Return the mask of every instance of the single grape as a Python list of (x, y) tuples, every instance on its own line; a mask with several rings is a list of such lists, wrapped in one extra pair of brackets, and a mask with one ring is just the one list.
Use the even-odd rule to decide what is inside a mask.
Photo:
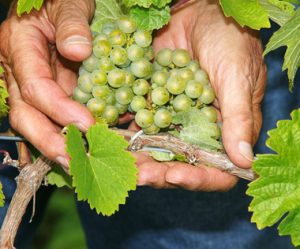
[(91, 79), (93, 84), (98, 85), (105, 85), (107, 82), (107, 77), (106, 73), (102, 70), (95, 70), (91, 75)]
[(123, 105), (128, 105), (131, 101), (132, 100), (134, 95), (132, 89), (130, 87), (124, 86), (122, 87), (117, 89), (115, 93), (115, 97), (118, 103), (122, 104)]
[(101, 33), (99, 34), (97, 34), (97, 35), (93, 37), (93, 46), (99, 42), (100, 41), (106, 41), (107, 40), (107, 36), (105, 34)]
[(185, 90), (185, 94), (189, 97), (193, 99), (199, 98), (201, 95), (203, 91), (203, 86), (200, 82), (195, 80), (190, 80), (192, 81), (188, 81)]
[(99, 65), (98, 63), (99, 69), (100, 69), (106, 72), (108, 72), (114, 69), (115, 67), (111, 60), (107, 57), (102, 57), (99, 61)]
[(112, 89), (109, 94), (106, 98), (105, 100), (107, 105), (114, 105), (116, 104), (115, 93)]
[(154, 116), (154, 123), (157, 127), (162, 128), (164, 128), (169, 127), (172, 122), (172, 115), (170, 111), (164, 108), (162, 108), (157, 110)]
[(115, 106), (117, 109), (119, 114), (121, 115), (126, 113), (128, 108), (128, 105), (123, 105), (117, 102), (115, 105)]
[(150, 47), (144, 48), (145, 54), (145, 58), (150, 61), (151, 61), (153, 60), (155, 56), (153, 47), (151, 45)]
[(192, 70), (187, 68), (183, 68), (179, 70), (178, 71), (177, 73), (178, 77), (182, 78), (185, 82), (187, 82), (194, 79), (194, 74)]
[(189, 97), (184, 94), (182, 94), (177, 96), (176, 96), (173, 101), (173, 107), (176, 112), (188, 111), (191, 107), (192, 105), (192, 101)]
[(142, 128), (146, 128), (150, 127), (153, 123), (154, 122), (154, 118), (152, 112), (146, 109), (142, 109), (138, 111), (135, 116), (135, 120), (139, 127), (140, 126)]
[(216, 138), (214, 139), (219, 139), (221, 136), (221, 130), (218, 124), (214, 123), (212, 123), (211, 126), (212, 127), (211, 132), (213, 132), (212, 137)]
[(86, 93), (91, 93), (93, 86), (92, 80), (91, 78), (91, 74), (84, 74), (80, 76), (79, 75), (78, 82), (78, 86), (80, 89), (81, 90)]
[(117, 19), (117, 24), (120, 30), (125, 33), (132, 33), (136, 31), (136, 25), (135, 21), (131, 19), (126, 16), (121, 16), (123, 17), (119, 17), (118, 21)]
[(149, 84), (146, 80), (142, 79), (139, 79), (135, 81), (132, 88), (134, 93), (134, 94), (139, 95), (144, 95), (148, 93), (150, 88)]
[(110, 88), (106, 85), (97, 85), (93, 87), (92, 91), (92, 95), (96, 98), (102, 99), (105, 100), (110, 96), (111, 92)]
[(166, 88), (162, 87), (158, 87), (154, 89), (153, 90), (151, 93), (151, 98), (153, 103), (159, 106), (165, 105), (169, 100), (170, 96), (168, 90)]
[(172, 63), (172, 53), (173, 53), (171, 49), (166, 48), (161, 50), (157, 53), (156, 59), (157, 63), (162, 66), (165, 67), (166, 67)]
[(93, 98), (89, 100), (86, 105), (89, 110), (93, 113), (93, 115), (97, 116), (101, 116), (105, 109), (106, 105), (105, 101), (101, 99), (99, 99)]
[(153, 66), (153, 70), (156, 71), (160, 71), (166, 69), (164, 67), (160, 65), (157, 61), (154, 61)]
[(73, 99), (83, 104), (87, 103), (93, 96), (89, 93), (86, 93), (81, 90), (77, 87), (73, 90)]
[(102, 40), (98, 41), (95, 45), (94, 43), (93, 49), (93, 52), (96, 57), (99, 58), (103, 57), (104, 56), (109, 56), (110, 53), (112, 48), (110, 43), (108, 41), (104, 40)]
[(131, 87), (133, 84), (135, 80), (135, 79), (134, 75), (130, 72), (126, 71), (125, 84), (127, 86)]
[(211, 104), (214, 100), (215, 98), (215, 94), (213, 88), (209, 86), (204, 86), (203, 89), (203, 91), (200, 97), (199, 98), (200, 101), (205, 104)]
[(217, 120), (217, 112), (213, 107), (209, 106), (205, 107), (204, 106), (201, 110), (201, 111), (207, 118), (210, 122), (215, 123)]
[(158, 127), (154, 124), (153, 123), (150, 127), (142, 129), (144, 130), (142, 131), (146, 134), (150, 135), (154, 135), (158, 133), (159, 133), (160, 129), (159, 127)]
[(156, 71), (152, 76), (151, 80), (152, 84), (156, 84), (158, 86), (162, 86), (166, 85), (169, 75), (169, 73), (164, 71)]
[(142, 58), (143, 59), (139, 59), (131, 63), (131, 64), (130, 68), (132, 73), (137, 77), (141, 78), (145, 78), (152, 74), (152, 64), (148, 61), (146, 59)]
[(135, 43), (139, 46), (144, 48), (150, 46), (152, 42), (152, 35), (149, 31), (139, 30), (134, 33), (134, 37)]
[(127, 49), (128, 58), (132, 61), (135, 61), (144, 57), (144, 49), (139, 46), (135, 44), (132, 45), (128, 48)]
[(108, 41), (114, 46), (121, 46), (125, 45), (125, 44), (127, 41), (127, 37), (125, 33), (124, 33), (120, 30), (116, 29), (116, 30), (111, 31), (108, 36)]
[(124, 65), (127, 61), (128, 60), (127, 53), (125, 49), (119, 46), (117, 46), (113, 48), (110, 53), (110, 58), (112, 62), (116, 65), (121, 66), (119, 65)]
[(118, 88), (124, 85), (125, 84), (126, 76), (126, 71), (125, 71), (121, 69), (114, 69), (108, 73), (108, 81), (109, 85), (115, 88)]
[(142, 96), (134, 96), (130, 104), (130, 107), (133, 112), (137, 112), (142, 109), (145, 109), (147, 105), (147, 103), (146, 99)]
[(193, 60), (187, 65), (188, 70), (189, 69), (194, 73), (196, 73), (197, 70), (200, 69), (199, 63), (197, 61)]
[(92, 72), (97, 69), (98, 65), (98, 58), (93, 55), (92, 55), (84, 61), (83, 64), (84, 69), (89, 72)]
[(182, 78), (174, 76), (173, 77), (171, 76), (167, 81), (167, 88), (168, 90), (171, 94), (176, 95), (183, 93), (185, 89), (186, 85), (186, 83)]
[(108, 35), (114, 30), (117, 28), (115, 23), (113, 22), (109, 22), (105, 23), (102, 27), (101, 33), (105, 34), (103, 35)]
[(195, 73), (195, 79), (200, 82), (204, 85), (209, 84), (209, 81), (207, 73), (203, 70), (202, 69), (198, 69)]
[(110, 126), (116, 125), (118, 122), (119, 114), (118, 110), (115, 106), (109, 105), (107, 105), (102, 116)]
[(172, 62), (178, 67), (184, 67), (188, 65), (190, 63), (191, 59), (189, 54), (186, 50), (182, 49), (177, 49), (173, 51), (172, 56)]

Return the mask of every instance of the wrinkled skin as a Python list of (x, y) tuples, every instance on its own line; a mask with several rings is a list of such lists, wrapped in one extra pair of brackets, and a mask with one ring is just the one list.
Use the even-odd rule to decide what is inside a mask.
[[(19, 19), (13, 10), (5, 23), (1, 26), (0, 35), (0, 53), (5, 66), (10, 96), (10, 121), (13, 128), (20, 133), (46, 156), (60, 163), (67, 169), (68, 165), (68, 156), (65, 151), (64, 138), (60, 133), (61, 127), (74, 122), (83, 132), (95, 122), (88, 110), (69, 98), (76, 83), (76, 62), (81, 61), (88, 57), (92, 51), (91, 36), (87, 23), (91, 19), (94, 7), (91, 0), (54, 0), (47, 3), (40, 12), (34, 12)], [(225, 148), (232, 161), (242, 167), (250, 167), (253, 156), (251, 146), (257, 139), (261, 123), (260, 103), (262, 99), (265, 81), (265, 67), (262, 60), (262, 52), (259, 40), (250, 31), (241, 29), (230, 19), (225, 19), (218, 5), (213, 1), (206, 1), (202, 0), (187, 4), (174, 12), (171, 23), (159, 33), (154, 42), (154, 46), (156, 50), (164, 47), (188, 49), (193, 56), (200, 61), (201, 65), (208, 73), (217, 95), (215, 105), (221, 112), (220, 118), (223, 122), (223, 140)], [(139, 185), (148, 185), (159, 188), (170, 187), (181, 187), (191, 190), (202, 190), (209, 191), (230, 189), (236, 183), (237, 179), (230, 175), (211, 168), (201, 167), (196, 168), (186, 164), (177, 162), (163, 163), (158, 163), (143, 153), (135, 153), (139, 170)], [(123, 121), (128, 121), (129, 117), (125, 117)], [(131, 129), (137, 128), (132, 124)]]

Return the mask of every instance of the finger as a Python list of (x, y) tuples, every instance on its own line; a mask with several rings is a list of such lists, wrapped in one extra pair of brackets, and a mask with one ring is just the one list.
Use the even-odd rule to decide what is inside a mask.
[(69, 59), (73, 61), (82, 61), (90, 55), (92, 51), (92, 37), (89, 26), (89, 20), (91, 19), (94, 8), (94, 1), (86, 0), (60, 0), (56, 6), (50, 11), (51, 18), (54, 25), (56, 29), (56, 43), (58, 50), (64, 57)]
[(205, 166), (201, 166), (197, 167), (181, 163), (175, 162), (170, 162), (171, 165), (168, 170), (165, 177), (167, 183), (189, 190), (194, 191), (226, 191), (233, 187), (237, 182), (237, 178), (229, 174), (216, 169), (207, 167)]

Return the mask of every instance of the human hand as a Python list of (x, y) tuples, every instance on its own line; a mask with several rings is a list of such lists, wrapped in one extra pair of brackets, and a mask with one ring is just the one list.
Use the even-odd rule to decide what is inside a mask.
[(94, 11), (94, 0), (53, 0), (46, 3), (39, 12), (35, 11), (17, 18), (15, 7), (13, 7), (8, 18), (2, 25), (0, 29), (0, 58), (3, 62), (6, 70), (9, 94), (10, 114), (10, 125), (21, 134), (40, 151), (47, 157), (58, 162), (66, 168), (68, 167), (68, 156), (65, 150), (64, 138), (60, 133), (61, 127), (73, 123), (79, 127), (82, 131), (86, 131), (89, 126), (94, 123), (94, 119), (88, 110), (78, 103), (70, 99), (73, 88), (77, 85), (76, 61), (82, 61), (90, 55), (92, 51), (91, 35), (89, 27), (89, 23)]
[[(258, 137), (262, 121), (260, 107), (264, 92), (266, 76), (266, 69), (263, 61), (261, 44), (255, 33), (249, 30), (240, 28), (232, 19), (225, 18), (217, 1), (202, 0), (204, 1), (193, 1), (174, 11), (170, 24), (159, 32), (154, 42), (154, 47), (156, 51), (163, 48), (186, 48), (194, 58), (199, 60), (202, 68), (207, 71), (212, 85), (216, 93), (217, 98), (213, 105), (220, 113), (220, 120), (223, 124), (222, 129), (222, 137), (225, 149), (231, 160), (237, 165), (244, 168), (250, 168), (253, 157), (252, 147)], [(139, 168), (139, 185), (148, 185), (159, 188), (170, 187), (180, 187), (191, 190), (203, 190), (207, 191), (226, 190), (234, 186), (237, 182), (237, 178), (213, 168), (205, 167), (194, 167), (180, 162), (158, 163), (144, 154), (136, 154)]]

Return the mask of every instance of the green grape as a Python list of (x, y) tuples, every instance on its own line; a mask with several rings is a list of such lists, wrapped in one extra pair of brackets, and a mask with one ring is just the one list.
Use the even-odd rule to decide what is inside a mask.
[(170, 73), (170, 77), (177, 77), (178, 75), (179, 70), (176, 68), (173, 69), (169, 71), (171, 72), (168, 73)]
[(144, 95), (148, 93), (150, 88), (149, 84), (146, 80), (142, 79), (139, 79), (135, 81), (132, 88), (134, 93), (134, 94), (139, 95)]
[(145, 109), (147, 105), (147, 103), (146, 99), (142, 96), (134, 96), (130, 104), (130, 107), (133, 112), (137, 112), (142, 109)]
[(215, 139), (219, 139), (221, 136), (221, 130), (218, 124), (214, 123), (211, 124), (212, 126), (211, 132), (212, 131), (215, 133), (211, 136), (214, 137)]
[(177, 49), (173, 51), (172, 56), (172, 62), (178, 67), (184, 67), (188, 65), (190, 63), (191, 59), (189, 54), (188, 51), (187, 51), (183, 49)]
[(116, 30), (111, 31), (108, 36), (108, 39), (110, 43), (114, 46), (121, 46), (125, 45), (127, 41), (127, 37), (125, 33), (124, 33), (120, 30), (116, 29)]
[(171, 49), (166, 48), (161, 50), (157, 53), (156, 59), (157, 63), (162, 66), (164, 67), (169, 66), (172, 62), (172, 53), (173, 53)]
[(152, 76), (151, 80), (152, 84), (156, 84), (158, 86), (164, 86), (167, 82), (169, 75), (169, 73), (164, 71), (156, 71)]
[(119, 17), (118, 21), (117, 19), (117, 24), (120, 30), (125, 33), (131, 33), (135, 32), (137, 27), (136, 28), (136, 24), (135, 21), (125, 16), (121, 16), (123, 17)]
[(184, 94), (182, 94), (177, 96), (176, 96), (173, 101), (173, 107), (176, 112), (188, 111), (191, 107), (192, 105), (192, 101), (189, 97)]
[(107, 36), (105, 34), (99, 33), (101, 34), (97, 34), (97, 35), (93, 37), (93, 45), (97, 44), (99, 41), (106, 41), (107, 40)]
[(149, 31), (139, 30), (134, 33), (134, 35), (135, 43), (139, 46), (144, 48), (150, 46), (152, 42), (152, 35)]
[(154, 61), (153, 66), (153, 70), (156, 71), (160, 71), (166, 69), (164, 67), (160, 65), (157, 61)]
[(150, 47), (144, 48), (145, 54), (145, 58), (150, 61), (151, 61), (153, 60), (155, 56), (153, 47), (151, 45)]
[(194, 79), (194, 74), (192, 70), (187, 68), (183, 68), (179, 70), (178, 71), (177, 73), (178, 77), (182, 78), (185, 82), (187, 82)]
[(153, 123), (150, 127), (142, 129), (144, 130), (142, 131), (146, 134), (150, 135), (154, 135), (158, 133), (159, 133), (160, 129), (159, 127), (158, 127), (154, 124)]
[(170, 96), (168, 90), (166, 88), (162, 87), (156, 87), (151, 93), (151, 98), (153, 103), (159, 106), (165, 105), (169, 100)]
[(123, 105), (117, 102), (115, 105), (115, 106), (117, 109), (119, 114), (121, 115), (126, 113), (128, 108), (128, 105)]
[(102, 27), (101, 33), (105, 34), (103, 35), (108, 35), (114, 30), (117, 28), (115, 23), (111, 22), (109, 22), (105, 23)]
[(104, 40), (101, 40), (96, 43), (95, 43), (93, 47), (93, 51), (94, 55), (98, 58), (100, 58), (104, 56), (106, 57), (109, 56), (110, 53), (112, 48), (110, 43), (108, 41)]
[(154, 83), (152, 85), (151, 83), (151, 88), (154, 89), (158, 87), (158, 85)]
[(186, 85), (186, 83), (182, 78), (178, 77), (171, 76), (168, 80), (167, 83), (167, 88), (170, 93), (174, 95), (177, 95), (183, 93), (185, 89)]
[(172, 122), (172, 115), (170, 111), (164, 108), (162, 108), (157, 110), (154, 116), (154, 123), (157, 127), (162, 128), (164, 128), (169, 127)]
[(117, 46), (113, 48), (110, 53), (110, 58), (112, 62), (116, 65), (121, 66), (119, 65), (124, 65), (127, 61), (128, 60), (127, 53), (125, 49), (119, 46)]
[(86, 93), (81, 90), (77, 87), (73, 90), (73, 99), (83, 104), (87, 103), (93, 96), (89, 93)]
[(190, 80), (192, 81), (188, 81), (185, 90), (185, 94), (189, 97), (193, 99), (199, 98), (201, 95), (203, 91), (203, 86), (200, 82), (195, 80)]
[(126, 77), (126, 71), (125, 71), (121, 69), (114, 69), (108, 73), (108, 81), (109, 85), (115, 88), (118, 88), (124, 85)]
[(131, 87), (133, 84), (135, 80), (135, 78), (133, 74), (129, 71), (126, 71), (125, 84), (127, 86)]
[(153, 123), (154, 122), (154, 118), (152, 112), (146, 109), (142, 109), (138, 111), (135, 116), (135, 120), (139, 127), (140, 126), (142, 128), (146, 128), (150, 127)]
[(145, 55), (143, 48), (142, 48), (139, 46), (135, 44), (132, 45), (128, 48), (127, 49), (128, 58), (132, 61), (135, 61), (144, 57), (144, 53)]
[(89, 110), (94, 114), (92, 115), (98, 116), (102, 115), (103, 111), (104, 112), (106, 105), (105, 101), (101, 99), (100, 99), (93, 98), (89, 100), (86, 105)]
[(102, 99), (105, 100), (110, 96), (111, 92), (110, 88), (106, 85), (97, 85), (93, 87), (92, 91), (92, 95), (96, 98)]
[(201, 110), (201, 111), (207, 118), (210, 122), (215, 123), (217, 120), (217, 112), (213, 107), (209, 106), (205, 107), (204, 106)]
[(126, 86), (124, 86), (122, 87), (117, 89), (115, 93), (115, 97), (118, 103), (122, 104), (123, 105), (128, 105), (130, 103), (134, 96), (133, 92), (131, 88)]
[(79, 76), (86, 74), (89, 74), (89, 72), (85, 70), (83, 66), (82, 65), (79, 69)]
[(98, 65), (100, 69), (106, 72), (108, 72), (114, 69), (115, 67), (111, 60), (107, 57), (103, 57), (99, 60), (99, 64)]
[(83, 62), (83, 66), (86, 71), (91, 72), (92, 72), (97, 69), (98, 65), (98, 58), (93, 55), (92, 55), (84, 61)]
[(109, 105), (115, 105), (116, 103), (115, 95), (114, 91), (110, 91), (109, 95), (107, 96), (105, 100), (108, 106)]
[(95, 70), (91, 75), (91, 79), (93, 84), (98, 85), (105, 85), (107, 82), (107, 77), (106, 73), (102, 70)]
[(189, 69), (194, 73), (196, 73), (197, 70), (200, 69), (199, 63), (197, 61), (193, 60), (187, 65), (188, 70)]
[(82, 91), (87, 93), (91, 93), (93, 86), (93, 84), (91, 79), (91, 75), (89, 74), (84, 74), (80, 76), (79, 75), (78, 82), (78, 86)]
[(205, 104), (210, 104), (214, 101), (215, 97), (215, 94), (213, 89), (211, 88), (213, 87), (208, 86), (204, 86), (203, 89), (203, 91), (200, 97), (199, 98), (200, 101)]
[(143, 59), (139, 59), (133, 62), (132, 62), (130, 67), (131, 71), (134, 75), (135, 76), (141, 78), (145, 78), (152, 74), (152, 64), (148, 61), (146, 59), (142, 58)]
[(118, 110), (115, 106), (109, 105), (107, 105), (102, 116), (110, 126), (116, 125), (118, 122), (119, 114)]
[(200, 69), (198, 69), (195, 73), (195, 79), (200, 82), (204, 85), (209, 84), (208, 76), (206, 72), (204, 70)]

